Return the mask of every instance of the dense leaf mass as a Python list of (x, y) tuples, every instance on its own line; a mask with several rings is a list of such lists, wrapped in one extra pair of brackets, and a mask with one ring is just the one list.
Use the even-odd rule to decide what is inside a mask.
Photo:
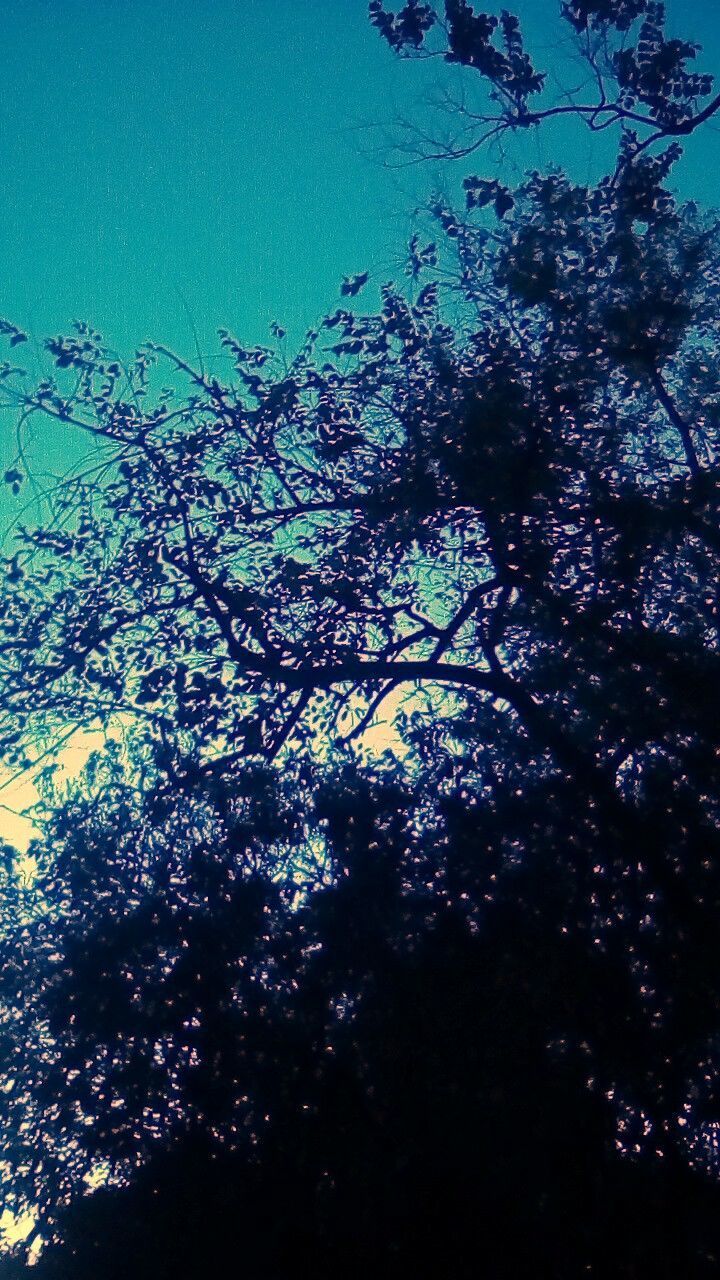
[[(15, 1217), (33, 1210), (35, 1227), (4, 1265), (9, 1277), (45, 1242), (38, 1277), (224, 1275), (229, 1251), (248, 1276), (329, 1275), (709, 1277), (720, 1259), (720, 959), (720, 657), (718, 653), (720, 281), (717, 219), (671, 194), (678, 139), (711, 117), (710, 82), (685, 70), (696, 46), (666, 37), (660, 5), (620, 0), (562, 7), (603, 92), (599, 103), (561, 103), (591, 126), (623, 124), (613, 173), (589, 186), (558, 172), (529, 174), (512, 192), (495, 178), (465, 177), (465, 210), (435, 199), (409, 246), (404, 288), (387, 282), (367, 312), (359, 308), (369, 272), (345, 278), (341, 302), (288, 362), (277, 345), (250, 348), (221, 331), (235, 374), (223, 380), (152, 345), (125, 369), (86, 324), (48, 343), (54, 372), (32, 390), (9, 364), (0, 373), (25, 416), (44, 415), (56, 431), (90, 433), (101, 461), (54, 488), (48, 520), (19, 526), (7, 561), (0, 632), (3, 758), (20, 771), (73, 725), (119, 724), (126, 735), (50, 813), (30, 881), (8, 848), (0, 877), (1, 1168)], [(411, 3), (394, 16), (374, 0), (370, 19), (396, 53), (439, 53), (487, 81), (495, 129), (542, 122), (555, 108), (527, 106), (545, 83), (524, 52), (515, 18)], [(393, 721), (382, 754), (368, 755), (381, 716)], [(4, 478), (21, 495), (21, 461)]]

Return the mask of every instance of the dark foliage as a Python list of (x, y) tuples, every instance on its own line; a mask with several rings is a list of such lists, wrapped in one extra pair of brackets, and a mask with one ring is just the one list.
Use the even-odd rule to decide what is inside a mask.
[[(92, 433), (106, 450), (103, 471), (58, 486), (46, 524), (19, 528), (0, 628), (4, 753), (17, 766), (67, 725), (117, 720), (129, 740), (50, 816), (35, 883), (21, 887), (10, 850), (3, 870), (0, 994), (5, 1171), (14, 1206), (35, 1205), (46, 1248), (38, 1278), (353, 1275), (695, 1277), (715, 1275), (720, 1257), (720, 963), (716, 941), (720, 893), (720, 661), (718, 656), (720, 279), (717, 223), (668, 190), (679, 141), (715, 111), (708, 80), (686, 71), (695, 46), (667, 38), (658, 4), (567, 4), (562, 8), (601, 93), (599, 102), (529, 108), (543, 88), (510, 14), (494, 19), (448, 0), (444, 13), (411, 2), (396, 16), (373, 3), (370, 17), (395, 52), (453, 60), (490, 83), (492, 130), (536, 124), (562, 109), (596, 127), (623, 124), (614, 171), (592, 187), (534, 172), (513, 192), (495, 179), (465, 178), (466, 210), (432, 203), (435, 239), (410, 242), (406, 292), (385, 284), (376, 313), (337, 309), (288, 365), (273, 348), (247, 348), (223, 331), (236, 376), (229, 385), (154, 346), (124, 371), (87, 325), (48, 344), (58, 372), (30, 392), (8, 365), (3, 382), (27, 412)], [(396, 721), (392, 748), (372, 764), (355, 750), (388, 698)], [(370, 278), (366, 272), (344, 281), (347, 308)], [(24, 479), (20, 462), (5, 477), (18, 494)]]

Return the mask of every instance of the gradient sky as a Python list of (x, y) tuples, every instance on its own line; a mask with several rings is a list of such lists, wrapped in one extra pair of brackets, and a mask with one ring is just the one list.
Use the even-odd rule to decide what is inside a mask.
[[(342, 275), (371, 266), (391, 275), (411, 204), (410, 188), (428, 187), (428, 171), (394, 174), (359, 151), (358, 122), (389, 123), (400, 110), (412, 113), (421, 88), (439, 73), (434, 65), (399, 64), (366, 20), (366, 0), (0, 0), (0, 312), (38, 336), (59, 331), (76, 315), (92, 322), (125, 354), (151, 336), (191, 352), (189, 310), (205, 346), (222, 324), (250, 339), (264, 340), (273, 318), (296, 330), (313, 323), (334, 302)], [(677, 26), (708, 45), (710, 66), (720, 60), (720, 15), (716, 0), (671, 5)], [(546, 21), (554, 0), (520, 0), (516, 5), (536, 49), (561, 29)], [(702, 198), (718, 198), (717, 164), (699, 163), (693, 155), (689, 167)], [(529, 144), (528, 162), (553, 158)]]
[[(205, 357), (218, 350), (216, 328), (227, 326), (246, 342), (266, 341), (272, 319), (286, 327), (292, 341), (336, 304), (342, 275), (371, 268), (377, 281), (398, 276), (413, 205), (431, 190), (437, 176), (429, 167), (393, 171), (368, 152), (379, 143), (379, 132), (357, 130), (362, 122), (390, 126), (400, 113), (419, 119), (421, 96), (453, 71), (444, 64), (398, 62), (368, 22), (366, 0), (0, 0), (0, 314), (30, 332), (33, 342), (20, 349), (25, 367), (40, 372), (42, 337), (66, 330), (73, 317), (90, 321), (125, 358), (145, 339), (162, 341), (186, 357), (194, 355), (194, 327)], [(602, 140), (593, 145), (585, 130), (574, 138), (564, 129), (523, 135), (521, 151), (509, 151), (506, 179), (518, 178), (525, 167), (561, 163), (582, 180), (602, 164)], [(555, 0), (506, 0), (520, 16), (538, 63), (561, 77), (576, 75), (557, 39), (568, 29), (554, 19)], [(720, 202), (720, 133), (704, 130), (701, 142), (691, 141), (680, 179), (683, 191), (707, 203)], [(671, 25), (705, 43), (707, 68), (720, 67), (720, 14), (716, 0), (671, 0)], [(54, 467), (67, 447), (56, 432), (45, 440), (35, 426), (37, 455)], [(8, 466), (14, 451), (14, 426), (4, 415), (0, 420), (0, 467)], [(487, 176), (496, 161), (474, 156), (468, 165)]]
[(393, 95), (402, 106), (411, 101), (415, 68), (399, 68), (368, 23), (363, 0), (18, 0), (4, 4), (0, 52), (0, 227), (0, 311), (36, 334), (55, 331), (77, 315), (91, 321), (127, 352), (151, 336), (187, 349), (190, 324), (181, 293), (204, 341), (222, 324), (264, 341), (273, 318), (296, 328), (312, 323), (333, 302), (342, 275), (363, 268), (397, 238), (390, 224), (401, 207), (391, 174), (361, 158), (355, 126), (361, 119), (384, 121), (391, 115)]

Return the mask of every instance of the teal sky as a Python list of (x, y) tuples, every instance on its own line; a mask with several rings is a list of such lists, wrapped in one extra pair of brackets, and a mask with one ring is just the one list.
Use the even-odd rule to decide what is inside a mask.
[[(226, 325), (246, 341), (264, 341), (275, 318), (295, 337), (336, 304), (342, 275), (370, 268), (379, 279), (397, 276), (414, 197), (431, 190), (435, 175), (425, 168), (394, 172), (366, 153), (377, 135), (356, 130), (363, 121), (389, 126), (401, 112), (417, 118), (419, 95), (449, 71), (441, 64), (398, 63), (367, 21), (365, 0), (0, 0), (0, 314), (29, 331), (35, 340), (65, 330), (73, 317), (89, 320), (123, 356), (150, 337), (192, 356), (194, 324), (205, 355), (217, 349), (216, 328)], [(520, 15), (539, 63), (559, 72), (563, 58), (554, 0), (506, 0)], [(510, 156), (510, 169), (556, 162), (585, 177), (594, 160), (586, 133), (568, 148), (567, 134), (547, 133)], [(703, 65), (720, 68), (720, 11), (715, 0), (674, 0), (669, 6), (673, 26), (707, 46)], [(682, 174), (682, 189), (707, 203), (720, 202), (720, 133), (704, 131), (702, 143), (691, 143)], [(22, 347), (24, 363), (32, 369), (38, 347)], [(0, 464), (8, 455), (10, 440), (0, 438)], [(488, 159), (472, 158), (471, 168), (493, 168)]]
[(125, 352), (151, 336), (187, 349), (190, 325), (179, 289), (205, 342), (221, 324), (262, 340), (272, 319), (295, 328), (312, 323), (335, 298), (341, 277), (380, 258), (397, 239), (394, 218), (403, 208), (390, 173), (360, 156), (359, 120), (385, 121), (412, 97), (417, 68), (398, 67), (367, 21), (364, 0), (5, 0), (0, 49), (0, 227), (0, 312), (38, 335), (56, 331), (76, 315), (91, 321)]

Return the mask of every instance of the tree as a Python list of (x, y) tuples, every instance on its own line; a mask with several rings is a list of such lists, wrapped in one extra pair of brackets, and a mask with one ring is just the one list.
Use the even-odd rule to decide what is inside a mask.
[[(112, 1271), (113, 1215), (125, 1203), (152, 1274), (192, 1274), (181, 1214), (219, 1202), (218, 1241), (243, 1249), (259, 1273), (287, 1274), (299, 1244), (318, 1272), (378, 1268), (391, 1255), (404, 1275), (415, 1244), (438, 1271), (477, 1274), (477, 1228), (514, 1274), (582, 1275), (709, 1275), (717, 1255), (718, 856), (718, 223), (667, 189), (680, 144), (718, 109), (709, 78), (687, 70), (696, 46), (666, 37), (661, 6), (638, 0), (563, 5), (597, 97), (530, 108), (544, 89), (510, 14), (496, 20), (448, 0), (443, 14), (412, 0), (395, 16), (374, 2), (370, 18), (397, 53), (456, 62), (491, 88), (487, 111), (457, 117), (466, 141), (445, 151), (459, 159), (493, 138), (561, 115), (619, 133), (613, 171), (592, 187), (534, 172), (512, 192), (495, 178), (465, 177), (465, 212), (434, 200), (435, 243), (412, 237), (405, 292), (388, 283), (374, 315), (344, 306), (326, 319), (287, 367), (273, 348), (246, 348), (223, 331), (236, 371), (230, 386), (155, 345), (124, 370), (88, 326), (48, 344), (58, 372), (30, 392), (10, 366), (3, 381), (24, 412), (93, 434), (107, 450), (102, 479), (80, 478), (54, 493), (54, 521), (18, 530), (0, 629), (5, 753), (18, 768), (48, 734), (115, 715), (131, 728), (132, 763), (109, 762), (96, 787), (51, 817), (39, 878), (21, 902), (9, 858), (3, 906), (6, 1157), (19, 1201), (40, 1202), (51, 1234), (62, 1204), (75, 1255), (49, 1254), (45, 1267)], [(351, 751), (385, 700), (398, 692), (402, 757), (362, 766)], [(134, 1190), (77, 1200), (77, 1189), (100, 1168), (133, 1182)], [(364, 275), (345, 282), (349, 300), (364, 287)]]

